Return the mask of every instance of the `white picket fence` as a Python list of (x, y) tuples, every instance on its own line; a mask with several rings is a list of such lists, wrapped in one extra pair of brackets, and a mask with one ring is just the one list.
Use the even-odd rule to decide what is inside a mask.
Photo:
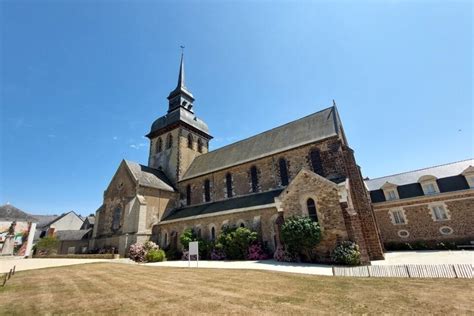
[(333, 276), (339, 276), (364, 277), (389, 277), (412, 278), (473, 278), (474, 270), (472, 264), (445, 264), (443, 265), (381, 265), (369, 266), (347, 267), (333, 267)]

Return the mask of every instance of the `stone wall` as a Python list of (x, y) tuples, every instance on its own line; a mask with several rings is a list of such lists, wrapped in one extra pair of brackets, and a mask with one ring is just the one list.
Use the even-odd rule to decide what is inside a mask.
[[(419, 241), (432, 242), (449, 241), (468, 242), (474, 239), (474, 190), (469, 190), (421, 197), (374, 204), (375, 211), (383, 242), (386, 243), (411, 243)], [(431, 203), (443, 203), (448, 212), (449, 220), (435, 221), (430, 208)], [(390, 210), (403, 208), (406, 219), (406, 224), (393, 224), (390, 214)], [(453, 230), (452, 234), (445, 235), (440, 232), (440, 228), (448, 226)], [(405, 229), (410, 234), (406, 237), (401, 237), (398, 232)]]

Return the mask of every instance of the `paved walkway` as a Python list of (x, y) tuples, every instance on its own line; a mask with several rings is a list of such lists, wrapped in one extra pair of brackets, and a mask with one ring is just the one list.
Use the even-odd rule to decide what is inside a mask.
[(409, 251), (389, 252), (385, 253), (385, 260), (372, 261), (371, 265), (395, 265), (418, 264), (470, 264), (474, 265), (474, 250), (463, 250), (451, 251), (447, 250), (443, 251), (434, 251), (426, 250), (424, 251)]
[(120, 259), (116, 260), (110, 259), (70, 259), (58, 258), (54, 259), (46, 258), (38, 258), (26, 259), (15, 257), (0, 257), (0, 273), (4, 273), (8, 272), (16, 265), (15, 271), (20, 271), (45, 268), (53, 267), (66, 266), (72, 265), (92, 263), (99, 262), (112, 262), (116, 263), (129, 262), (131, 261), (128, 259)]
[[(406, 251), (404, 252), (390, 252), (385, 254), (386, 260), (373, 261), (371, 265), (394, 265), (417, 264), (469, 264), (474, 265), (474, 251)], [(273, 271), (320, 275), (332, 275), (332, 267), (328, 265), (309, 264), (299, 263), (285, 263), (272, 260), (267, 260), (263, 261), (199, 261), (199, 268), (241, 269), (269, 270)], [(8, 272), (16, 264), (16, 271), (36, 269), (98, 262), (123, 263), (134, 264), (130, 259), (42, 259), (36, 258), (30, 259), (26, 259), (11, 257), (0, 257), (0, 273)], [(188, 261), (168, 261), (157, 263), (149, 263), (144, 265), (152, 267), (188, 267)], [(192, 261), (190, 266), (195, 267), (197, 262)]]

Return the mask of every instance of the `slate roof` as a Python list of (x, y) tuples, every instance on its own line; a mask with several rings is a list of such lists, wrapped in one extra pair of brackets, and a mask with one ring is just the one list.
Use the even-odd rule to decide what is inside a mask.
[(0, 221), (21, 221), (34, 222), (38, 222), (38, 219), (23, 211), (10, 204), (6, 204), (1, 206), (0, 207)]
[(421, 169), (378, 178), (367, 180), (365, 182), (368, 189), (370, 191), (378, 190), (387, 182), (395, 184), (399, 186), (413, 183), (417, 183), (420, 177), (426, 175), (430, 175), (434, 176), (439, 179), (459, 175), (466, 169), (470, 166), (474, 166), (474, 159), (469, 159), (461, 161)]
[(163, 172), (157, 169), (152, 168), (139, 164), (135, 162), (124, 160), (125, 163), (131, 172), (135, 180), (142, 186), (151, 187), (164, 190), (173, 192), (175, 191), (171, 183)]
[(216, 213), (228, 210), (244, 208), (274, 203), (274, 198), (280, 195), (283, 189), (278, 189), (276, 190), (243, 196), (209, 203), (186, 207), (177, 209), (173, 211), (163, 219), (163, 221), (179, 219), (200, 215)]
[(306, 144), (325, 139), (339, 134), (339, 130), (341, 125), (336, 107), (333, 106), (310, 115), (262, 133), (252, 137), (248, 138), (196, 157), (185, 174), (182, 180), (188, 179), (250, 161), (254, 160)]
[(160, 130), (167, 127), (179, 122), (183, 122), (197, 129), (207, 135), (209, 135), (209, 129), (206, 123), (194, 114), (185, 109), (181, 108), (178, 108), (157, 119), (153, 123), (150, 131), (146, 136), (150, 138), (159, 133)]
[(72, 213), (78, 217), (83, 221), (85, 220), (81, 217), (81, 216), (77, 214), (73, 211), (69, 211), (64, 213), (59, 216), (55, 216), (51, 221), (46, 223), (46, 224), (41, 227), (44, 227), (49, 226), (58, 221), (67, 215), (71, 213)]
[(70, 241), (87, 239), (87, 234), (92, 230), (90, 229), (84, 229), (82, 230), (65, 230), (57, 231), (56, 233), (56, 237), (61, 241)]
[(42, 228), (48, 226), (48, 224), (54, 221), (60, 216), (56, 215), (31, 215), (38, 219), (37, 228), (38, 231), (38, 228)]

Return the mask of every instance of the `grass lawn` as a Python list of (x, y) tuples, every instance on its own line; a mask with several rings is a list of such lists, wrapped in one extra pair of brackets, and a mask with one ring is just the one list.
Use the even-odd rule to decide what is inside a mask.
[(208, 313), (269, 314), (363, 313), (418, 314), (472, 314), (474, 310), (473, 292), (473, 281), (464, 279), (407, 279), (328, 277), (293, 274), (267, 271), (168, 268), (120, 264), (98, 263), (18, 272), (8, 282), (6, 288), (0, 288), (0, 314), (18, 314), (22, 315), (80, 313), (125, 314), (145, 314), (149, 313), (184, 314)]

